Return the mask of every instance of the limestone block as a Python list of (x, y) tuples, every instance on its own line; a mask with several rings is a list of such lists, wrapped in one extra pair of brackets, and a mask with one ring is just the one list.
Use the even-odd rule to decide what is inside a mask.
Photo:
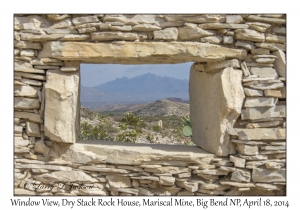
[(279, 90), (272, 90), (268, 89), (270, 90), (264, 90), (264, 95), (268, 97), (273, 97), (282, 98), (283, 97), (281, 91)]
[(286, 50), (286, 46), (285, 44), (275, 43), (255, 43), (255, 46), (261, 48), (269, 49), (271, 51), (276, 51), (281, 50), (285, 52)]
[(248, 25), (244, 24), (236, 24), (220, 23), (205, 23), (198, 26), (204, 29), (248, 29), (249, 27)]
[[(219, 73), (211, 74), (203, 72), (199, 72), (195, 70), (194, 65), (191, 67), (189, 85), (191, 119), (193, 132), (193, 141), (195, 144), (208, 151), (221, 156), (225, 156), (236, 153), (230, 140), (229, 133), (232, 129), (233, 125), (240, 114), (242, 105), (245, 98), (243, 88), (241, 84), (242, 76), (242, 71), (235, 71), (232, 67), (226, 68)], [(204, 122), (203, 119), (207, 119)]]
[(29, 140), (26, 140), (21, 137), (14, 137), (15, 142), (14, 140), (14, 146), (19, 147), (27, 147), (25, 146), (29, 145)]
[(199, 185), (197, 182), (180, 181), (179, 181), (176, 181), (176, 185), (189, 191), (190, 192), (194, 192), (198, 191)]
[(245, 164), (246, 160), (242, 158), (237, 157), (230, 155), (230, 161), (231, 161), (233, 162), (235, 167), (245, 168)]
[(278, 78), (278, 76), (276, 70), (272, 68), (263, 68), (255, 67), (251, 67), (250, 70), (251, 74), (258, 75), (259, 77), (272, 78)]
[(143, 23), (145, 24), (139, 24), (132, 27), (132, 31), (147, 32), (160, 30), (161, 28), (159, 26), (151, 25), (153, 24), (149, 24)]
[(48, 34), (78, 34), (78, 31), (73, 29), (59, 29), (47, 28), (42, 29)]
[(278, 43), (282, 43), (285, 44), (286, 42), (286, 38), (287, 37), (278, 35), (270, 34), (267, 33), (266, 36), (266, 42)]
[(96, 32), (91, 34), (91, 39), (94, 41), (103, 41), (116, 40), (120, 40), (133, 41), (138, 39), (138, 35), (136, 33), (132, 33), (114, 32)]
[(40, 140), (36, 142), (35, 143), (34, 151), (37, 153), (42, 154), (46, 157), (48, 156), (50, 150), (48, 146), (46, 146), (43, 140)]
[(122, 26), (112, 25), (110, 26), (110, 30), (123, 31), (132, 31), (132, 27), (127, 25), (126, 26)]
[(107, 175), (106, 178), (110, 186), (111, 187), (115, 188), (119, 188), (132, 187), (131, 181), (130, 177), (123, 176), (117, 175)]
[(252, 89), (248, 88), (244, 88), (244, 93), (245, 91), (246, 96), (250, 97), (259, 96), (263, 96), (264, 95), (263, 91), (259, 90)]
[(20, 41), (14, 40), (14, 47), (22, 49), (34, 49), (38, 50), (42, 49), (42, 47), (41, 43), (36, 43), (25, 41)]
[(233, 44), (234, 41), (233, 36), (223, 36), (223, 44)]
[(34, 175), (33, 177), (34, 179), (42, 182), (43, 183), (48, 184), (51, 182), (61, 182), (61, 180), (64, 180), (64, 182), (86, 183), (93, 183), (98, 182), (98, 180), (92, 177), (81, 171), (58, 171), (54, 172), (40, 175)]
[(265, 34), (263, 33), (261, 33), (251, 29), (237, 29), (235, 34), (236, 38), (236, 39), (240, 40), (244, 40), (256, 42), (264, 42), (265, 40)]
[(281, 50), (277, 50), (279, 51), (274, 51), (272, 54), (278, 57), (276, 58), (274, 63), (274, 67), (276, 70), (279, 76), (284, 77), (286, 77), (286, 62), (285, 53)]
[(23, 17), (17, 16), (15, 16), (14, 19), (14, 29), (16, 30), (29, 29), (33, 29), (46, 28), (50, 27), (52, 23), (47, 19), (39, 15), (32, 15)]
[[(234, 58), (243, 60), (246, 56), (246, 50), (234, 49), (206, 43), (184, 42), (176, 42), (172, 43), (168, 42), (125, 42), (103, 43), (70, 42), (69, 42), (46, 42), (43, 46), (43, 48), (39, 54), (40, 59), (49, 57), (64, 60), (80, 60), (87, 63), (121, 63), (125, 64), (154, 63), (166, 63), (197, 62), (219, 61), (226, 59), (234, 59)], [(114, 32), (104, 32), (107, 33), (116, 33)]]
[(220, 180), (220, 183), (223, 185), (228, 185), (236, 187), (244, 188), (245, 187), (254, 187), (256, 186), (252, 183), (241, 183), (237, 182), (227, 181)]
[(257, 15), (250, 15), (245, 18), (248, 20), (260, 22), (271, 23), (283, 24), (287, 22), (286, 21), (285, 19), (270, 17), (264, 17)]
[(154, 32), (154, 40), (177, 40), (178, 36), (178, 32), (177, 28), (166, 28), (166, 29), (155, 31)]
[(201, 42), (207, 42), (213, 44), (220, 44), (223, 40), (222, 36), (207, 36), (209, 37), (205, 37), (201, 38)]
[(235, 170), (231, 175), (231, 181), (242, 182), (250, 182), (251, 178), (251, 174), (249, 170), (243, 169), (245, 170), (237, 169), (239, 170)]
[(237, 148), (238, 152), (244, 155), (257, 155), (258, 153), (258, 146), (247, 145), (243, 144), (237, 144), (236, 150)]
[(252, 171), (252, 176), (253, 182), (286, 182), (286, 169), (270, 169), (254, 168)]
[(34, 69), (30, 63), (21, 61), (18, 61), (14, 62), (14, 71), (22, 72), (33, 73), (41, 74), (45, 74), (45, 70), (35, 69)]
[(239, 129), (237, 128), (235, 129), (237, 133), (238, 134), (239, 140), (282, 140), (286, 139), (286, 129), (282, 128), (265, 128), (247, 129)]
[(242, 41), (238, 40), (235, 44), (235, 46), (240, 47), (242, 47), (248, 50), (251, 50), (256, 48), (253, 42), (246, 41)]
[(54, 141), (62, 142), (67, 143), (75, 143), (77, 135), (76, 136), (76, 131), (79, 126), (79, 107), (80, 109), (79, 100), (79, 71), (73, 72), (63, 72), (59, 70), (47, 70), (47, 81), (45, 85), (45, 125), (44, 123), (45, 136)]
[(220, 71), (218, 70), (224, 69), (228, 67), (236, 68), (240, 68), (240, 64), (238, 60), (237, 59), (233, 59), (231, 60), (227, 60), (219, 62), (209, 62), (205, 67), (203, 70), (204, 72), (208, 72), (212, 73), (217, 72), (216, 70)]
[(23, 86), (15, 85), (14, 88), (14, 95), (17, 96), (22, 96), (26, 97), (37, 98), (38, 96), (38, 92), (39, 92), (41, 88), (39, 87), (27, 86)]
[(28, 121), (26, 123), (26, 132), (28, 136), (40, 137), (40, 124)]
[(97, 16), (85, 16), (81, 17), (78, 17), (72, 18), (72, 23), (75, 25), (86, 24), (84, 23), (98, 22), (99, 20)]
[(179, 28), (178, 35), (181, 40), (192, 40), (199, 39), (203, 37), (216, 35), (216, 32), (212, 30), (206, 30), (193, 25), (190, 25), (186, 26), (182, 27), (184, 28)]
[(242, 19), (241, 15), (226, 15), (226, 23), (237, 23), (237, 24), (243, 21), (243, 17)]
[(37, 42), (49, 41), (53, 40), (57, 40), (64, 37), (66, 35), (62, 34), (52, 34), (38, 35), (30, 33), (24, 33), (20, 34), (21, 36), (21, 40)]
[(269, 49), (259, 48), (255, 48), (257, 49), (252, 49), (251, 52), (252, 55), (259, 55), (264, 54), (267, 55), (265, 54), (270, 54), (270, 50)]
[(162, 185), (169, 186), (173, 186), (175, 182), (175, 178), (174, 177), (166, 176), (160, 176), (159, 181), (160, 184)]
[(63, 41), (84, 41), (89, 39), (90, 37), (90, 35), (86, 34), (79, 34), (81, 35), (75, 34), (67, 34), (62, 38), (60, 39)]
[[(196, 23), (206, 23), (225, 22), (225, 15), (220, 15), (209, 14), (205, 15), (199, 15), (189, 16), (185, 16), (181, 19), (187, 22)], [(168, 20), (168, 19), (166, 20), (171, 21), (173, 20)]]
[(14, 108), (19, 109), (39, 109), (40, 107), (40, 103), (38, 99), (27, 98), (19, 97), (14, 97)]
[(67, 14), (62, 15), (56, 14), (50, 14), (52, 15), (47, 15), (51, 20), (58, 21), (63, 20), (70, 17), (70, 15), (65, 15)]
[(277, 98), (267, 97), (249, 97), (251, 98), (246, 98), (245, 102), (244, 107), (271, 107), (276, 105), (274, 104), (276, 104), (278, 100)]
[(59, 29), (62, 28), (68, 28), (72, 26), (73, 25), (71, 19), (69, 18), (55, 23), (49, 28)]
[(97, 31), (98, 30), (94, 27), (91, 27), (87, 28), (82, 28), (78, 29), (78, 32), (81, 34), (85, 33), (89, 33)]

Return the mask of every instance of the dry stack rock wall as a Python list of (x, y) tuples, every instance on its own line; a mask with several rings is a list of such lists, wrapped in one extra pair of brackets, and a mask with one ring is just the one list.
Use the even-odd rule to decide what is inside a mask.
[[(15, 14), (14, 21), (14, 152), (15, 195), (210, 195), (285, 195), (286, 177), (286, 16), (281, 14), (237, 15), (200, 15), (195, 14), (183, 15), (85, 15), (81, 14), (51, 15), (27, 15)], [(190, 86), (191, 114), (193, 133), (193, 140), (199, 147), (191, 147), (164, 145), (138, 145), (104, 142), (84, 142), (77, 140), (79, 125), (78, 115), (79, 111), (80, 63), (114, 63), (123, 64), (180, 63), (183, 62), (196, 62), (191, 68)]]

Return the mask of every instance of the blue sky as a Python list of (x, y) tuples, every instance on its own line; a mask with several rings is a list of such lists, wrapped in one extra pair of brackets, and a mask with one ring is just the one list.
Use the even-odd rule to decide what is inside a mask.
[(193, 63), (189, 62), (190, 63), (174, 64), (154, 64), (132, 65), (110, 64), (81, 64), (80, 68), (81, 78), (81, 85), (87, 87), (91, 87), (96, 86), (115, 79), (120, 78), (124, 76), (130, 78), (148, 73), (152, 73), (161, 76), (165, 76), (172, 77), (180, 79), (185, 79), (189, 80), (189, 76), (190, 68)]

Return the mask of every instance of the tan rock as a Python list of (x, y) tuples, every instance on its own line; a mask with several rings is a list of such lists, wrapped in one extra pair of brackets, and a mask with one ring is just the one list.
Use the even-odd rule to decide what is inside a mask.
[(198, 26), (204, 29), (248, 29), (249, 27), (248, 25), (244, 24), (225, 23), (205, 23)]
[(226, 23), (232, 23), (237, 24), (243, 21), (243, 19), (241, 15), (226, 15)]
[(23, 72), (30, 73), (45, 74), (45, 70), (34, 69), (31, 64), (27, 62), (17, 61), (15, 62), (14, 63), (14, 71)]
[(250, 160), (248, 161), (255, 160), (267, 160), (268, 158), (268, 156), (264, 155), (259, 155), (251, 156), (247, 156), (240, 154), (238, 154), (238, 156), (246, 160)]
[(278, 76), (276, 70), (272, 68), (265, 68), (251, 67), (250, 70), (251, 74), (258, 75), (259, 77), (272, 78), (278, 78)]
[(209, 37), (205, 37), (201, 38), (201, 42), (205, 42), (203, 43), (207, 42), (213, 44), (220, 44), (223, 40), (222, 36), (207, 36)]
[[(221, 22), (225, 22), (225, 15), (219, 15), (209, 14), (205, 14), (207, 15), (202, 15), (186, 16), (182, 17), (183, 20), (187, 22), (196, 23), (208, 23)], [(168, 20), (166, 17), (167, 21), (171, 21), (172, 20)]]
[(41, 43), (36, 43), (25, 41), (20, 41), (14, 40), (14, 47), (22, 49), (34, 49), (38, 50), (42, 49), (42, 47)]
[(253, 42), (246, 41), (242, 41), (238, 40), (235, 44), (235, 46), (240, 47), (242, 47), (248, 50), (251, 50), (256, 48)]
[(153, 31), (161, 30), (162, 29), (158, 26), (150, 24), (145, 23), (143, 24), (139, 24), (132, 27), (132, 31), (146, 32)]
[(25, 147), (29, 144), (29, 140), (26, 140), (21, 137), (14, 137), (14, 146), (19, 147)]
[(28, 16), (23, 17), (15, 16), (14, 19), (14, 28), (15, 30), (28, 29), (32, 29), (47, 28), (51, 26), (51, 22), (47, 19), (39, 15), (30, 15)]
[(31, 121), (40, 123), (41, 121), (42, 123), (41, 116), (38, 114), (37, 114), (26, 112), (21, 112), (15, 111), (14, 114), (14, 116), (18, 118), (29, 119)]
[(45, 109), (45, 125), (44, 123), (45, 136), (54, 141), (69, 143), (75, 143), (76, 141), (77, 132), (79, 127), (79, 103), (78, 99), (79, 85), (79, 72), (62, 72), (59, 70), (47, 70), (47, 82), (45, 85), (45, 98), (46, 102)]
[(251, 175), (250, 170), (244, 169), (243, 170), (239, 169), (237, 171), (236, 169), (233, 173), (232, 171), (231, 177), (231, 181), (242, 182), (250, 182), (251, 179)]
[(97, 31), (96, 27), (90, 27), (88, 28), (82, 28), (78, 29), (78, 32), (81, 34), (85, 33), (89, 33)]
[(281, 91), (277, 90), (264, 90), (264, 95), (268, 97), (273, 97), (282, 98), (282, 94)]
[(235, 128), (236, 131), (240, 140), (282, 140), (286, 139), (286, 129), (282, 128), (266, 128), (248, 129), (241, 129)]
[(71, 167), (61, 166), (52, 165), (36, 164), (20, 164), (16, 163), (15, 166), (15, 168), (24, 169), (44, 169), (52, 171), (54, 170), (55, 171), (62, 171), (60, 172), (68, 171), (72, 171), (72, 168)]
[(14, 88), (14, 95), (16, 96), (20, 96), (36, 98), (38, 97), (38, 90), (39, 92), (41, 88), (40, 87), (26, 86), (21, 86), (15, 85)]
[(228, 67), (236, 68), (240, 68), (240, 63), (237, 59), (233, 59), (231, 60), (227, 60), (219, 62), (209, 62), (204, 68), (204, 72), (214, 73), (218, 70), (222, 69), (222, 70)]
[(245, 91), (246, 96), (251, 97), (260, 96), (264, 96), (264, 92), (260, 90), (256, 90), (248, 88), (244, 88), (244, 93)]
[(256, 186), (252, 183), (241, 183), (237, 182), (227, 181), (220, 180), (220, 183), (223, 185), (229, 185), (231, 186), (244, 188), (245, 187), (254, 187)]
[(235, 167), (245, 168), (245, 164), (246, 160), (242, 158), (237, 157), (230, 155), (230, 161), (231, 161), (233, 162)]
[(159, 181), (160, 184), (162, 185), (169, 186), (173, 186), (175, 182), (175, 178), (174, 177), (164, 176), (160, 176)]
[(152, 32), (154, 33), (154, 40), (177, 40), (178, 36), (178, 32), (177, 28), (167, 28), (165, 29)]
[(97, 16), (81, 16), (83, 17), (78, 17), (72, 18), (72, 23), (75, 25), (86, 24), (84, 23), (98, 22), (99, 20)]
[(28, 136), (40, 137), (40, 124), (28, 121), (26, 123), (26, 132)]
[(245, 18), (248, 20), (250, 20), (260, 22), (273, 23), (282, 24), (286, 23), (286, 20), (285, 19), (277, 18), (263, 17), (256, 15), (250, 15)]
[(62, 60), (80, 60), (87, 63), (115, 63), (117, 57), (118, 63), (124, 63), (122, 64), (131, 63), (137, 64), (140, 63), (169, 63), (192, 62), (190, 61), (199, 62), (214, 61), (228, 59), (242, 59), (246, 57), (246, 51), (244, 50), (233, 49), (205, 43), (185, 42), (167, 43), (169, 42), (126, 42), (104, 43), (67, 42), (48, 42), (44, 44), (43, 49), (39, 54), (40, 58), (52, 57)]
[(278, 35), (270, 34), (267, 33), (266, 36), (266, 42), (278, 43), (282, 43), (285, 44), (286, 42), (286, 38), (287, 37)]
[(282, 188), (282, 187), (277, 185), (264, 183), (257, 183), (255, 184), (256, 188), (266, 190), (281, 190)]
[(233, 44), (234, 40), (233, 36), (223, 36), (223, 44)]
[(253, 146), (242, 144), (237, 144), (236, 148), (238, 151), (240, 153), (244, 155), (258, 155), (258, 146)]
[(19, 97), (14, 97), (14, 108), (19, 109), (39, 109), (40, 107), (40, 103), (38, 99), (27, 98)]
[(90, 37), (90, 35), (86, 34), (79, 34), (81, 35), (73, 34), (67, 34), (62, 38), (59, 40), (66, 41), (84, 41), (89, 39)]
[(277, 126), (283, 123), (285, 121), (281, 120), (283, 121), (274, 121), (268, 122), (254, 123), (250, 123), (246, 125), (246, 128), (264, 128)]
[(51, 34), (39, 35), (27, 33), (23, 33), (19, 34), (21, 35), (21, 40), (37, 42), (50, 41), (57, 40), (64, 37), (66, 35), (62, 34)]
[(264, 42), (265, 40), (265, 34), (263, 33), (261, 33), (251, 29), (237, 29), (235, 35), (236, 39), (240, 40), (244, 40), (256, 42)]
[(130, 177), (128, 177), (117, 175), (107, 175), (106, 178), (110, 186), (110, 187), (117, 188), (121, 188), (132, 187), (131, 182), (131, 181)]
[(43, 80), (43, 81), (45, 80), (45, 76), (36, 74), (26, 73), (20, 72), (16, 72), (15, 71), (14, 76), (21, 76), (23, 78), (27, 78), (37, 80)]
[(283, 50), (281, 51), (286, 51), (286, 46), (284, 44), (274, 43), (255, 43), (255, 46), (262, 48), (264, 48), (268, 49), (272, 51)]
[(269, 49), (261, 48), (255, 48), (257, 49), (252, 49), (251, 52), (252, 55), (257, 55), (266, 54), (270, 54), (270, 50)]
[(72, 26), (73, 25), (70, 18), (54, 23), (50, 28), (58, 29), (63, 28), (68, 28)]
[(199, 184), (195, 182), (183, 181), (176, 181), (176, 185), (180, 187), (185, 189), (190, 192), (194, 192), (198, 191)]
[(91, 34), (91, 39), (94, 41), (103, 41), (116, 40), (120, 40), (133, 41), (138, 39), (138, 35), (136, 33), (132, 33), (114, 32), (96, 32)]
[(277, 98), (267, 97), (249, 97), (251, 98), (246, 98), (245, 102), (244, 107), (271, 107), (276, 105), (274, 104), (276, 104), (278, 100)]
[(36, 195), (36, 192), (34, 191), (32, 191), (24, 189), (15, 188), (14, 191), (14, 196), (29, 196)]
[(48, 146), (46, 146), (43, 140), (40, 140), (36, 142), (34, 147), (34, 151), (37, 153), (42, 154), (45, 156), (43, 157), (47, 157), (49, 153), (50, 150)]
[(272, 54), (278, 57), (276, 58), (274, 63), (274, 67), (276, 70), (279, 76), (284, 77), (286, 77), (286, 62), (285, 53), (281, 50), (277, 50), (279, 51), (274, 51)]
[(180, 28), (179, 27), (178, 35), (181, 40), (193, 40), (197, 39), (197, 40), (203, 37), (216, 35), (216, 32), (212, 30), (207, 30), (200, 28), (195, 25), (196, 26), (191, 25)]
[[(233, 68), (227, 68), (216, 74), (210, 74), (208, 73), (195, 71), (194, 66), (192, 66), (190, 73), (190, 84), (189, 82), (190, 100), (191, 118), (193, 133), (193, 139), (194, 143), (208, 151), (218, 155), (225, 156), (236, 153), (230, 140), (229, 133), (236, 119), (239, 115), (244, 99), (244, 93), (241, 85), (242, 71), (234, 71)], [(209, 98), (214, 97), (214, 99), (208, 100), (204, 100), (209, 92)], [(201, 119), (205, 119), (209, 120), (205, 124), (201, 123)], [(226, 100), (221, 100), (221, 98), (226, 98)], [(229, 121), (227, 116), (231, 116)], [(197, 107), (203, 107), (200, 109)]]
[(252, 176), (253, 182), (285, 182), (286, 180), (286, 169), (268, 169), (254, 168), (252, 171)]
[(51, 20), (58, 21), (63, 20), (70, 17), (71, 16), (66, 14), (62, 15), (56, 14), (50, 14), (52, 15), (47, 15)]
[(125, 26), (121, 26), (111, 25), (110, 28), (110, 30), (125, 31), (132, 31), (132, 27), (127, 25)]
[(34, 179), (42, 182), (43, 183), (48, 184), (51, 182), (61, 182), (61, 180), (64, 180), (64, 182), (86, 183), (94, 183), (98, 182), (98, 180), (92, 177), (81, 171), (57, 171), (47, 174), (37, 175), (33, 175), (33, 177)]

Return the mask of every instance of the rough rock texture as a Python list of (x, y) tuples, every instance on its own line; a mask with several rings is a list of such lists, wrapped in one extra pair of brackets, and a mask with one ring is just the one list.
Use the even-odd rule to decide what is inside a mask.
[(47, 75), (47, 82), (45, 85), (45, 125), (44, 127), (45, 131), (45, 135), (50, 139), (56, 141), (68, 143), (75, 143), (76, 139), (76, 134), (78, 126), (79, 108), (78, 104), (79, 84), (79, 72), (62, 72), (58, 70), (48, 70)]
[[(246, 196), (286, 196), (286, 191), (286, 52), (286, 14), (173, 14), (144, 14), (140, 15), (132, 14), (48, 14), (33, 15), (25, 14), (14, 14), (14, 195), (19, 196), (37, 195), (42, 196), (127, 196), (131, 195), (148, 196), (201, 196), (205, 195)], [(198, 146), (147, 145), (97, 141), (75, 142), (78, 130), (79, 86), (80, 63), (152, 64), (196, 62), (191, 69), (190, 90), (191, 96), (190, 101), (193, 132), (193, 139)], [(47, 188), (34, 189), (34, 182), (39, 182)], [(58, 182), (66, 182), (65, 186), (61, 186)]]
[(235, 49), (231, 49), (215, 45), (203, 43), (183, 42), (167, 43), (169, 42), (130, 42), (126, 43), (122, 42), (106, 43), (67, 42), (46, 42), (38, 57), (43, 58), (50, 57), (65, 60), (80, 60), (87, 63), (119, 63), (123, 64), (134, 63), (174, 63), (189, 62), (193, 61), (198, 62), (202, 62), (235, 58), (241, 59), (245, 58), (246, 54), (245, 50)]
[[(219, 73), (213, 74), (196, 71), (195, 67), (192, 65), (190, 73), (190, 82), (189, 84), (191, 117), (193, 133), (193, 140), (195, 144), (210, 152), (223, 156), (235, 153), (234, 147), (229, 142), (230, 138), (229, 134), (233, 128), (233, 125), (240, 114), (244, 98), (245, 98), (242, 85), (241, 87), (242, 71), (237, 71), (230, 67), (226, 68)], [(204, 122), (203, 119), (207, 119)]]

